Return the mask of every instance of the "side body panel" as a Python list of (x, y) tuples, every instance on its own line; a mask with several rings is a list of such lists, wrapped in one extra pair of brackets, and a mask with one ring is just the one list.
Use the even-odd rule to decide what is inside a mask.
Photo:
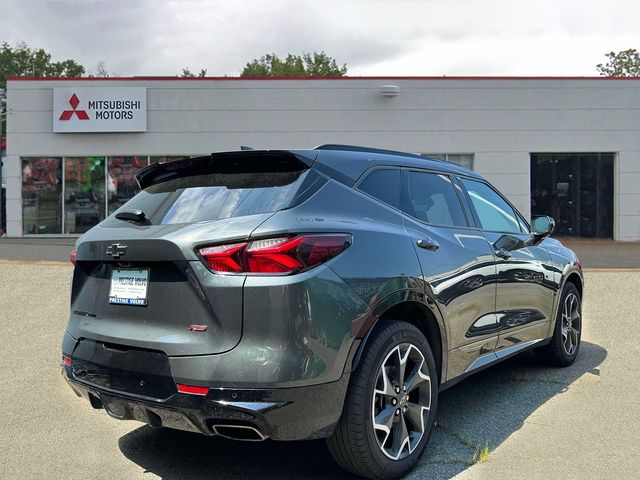
[[(554, 284), (554, 273), (549, 253), (544, 246), (533, 246), (509, 251), (510, 258), (496, 258), (497, 274), (496, 321), (501, 333), (496, 348), (496, 356), (501, 357), (501, 350), (509, 349), (517, 345), (544, 340), (547, 335), (550, 320), (553, 316)], [(491, 232), (484, 232), (485, 236), (490, 243), (494, 244), (502, 234)], [(508, 234), (523, 241), (528, 238), (529, 234)]]
[[(450, 379), (463, 373), (480, 357), (493, 352), (496, 345), (498, 330), (482, 328), (495, 323), (495, 300), (496, 292), (494, 256), (486, 240), (480, 232), (472, 229), (435, 227), (426, 225), (405, 215), (405, 227), (422, 266), (426, 295), (433, 300), (441, 313), (446, 327), (448, 341), (445, 352), (448, 352), (446, 380)], [(435, 251), (419, 248), (417, 242), (429, 237), (441, 246)]]
[[(351, 234), (353, 245), (325, 265), (342, 284), (333, 286), (329, 283), (312, 292), (297, 292), (286, 286), (286, 278), (248, 277), (245, 285), (244, 304), (244, 322), (246, 327), (240, 347), (251, 337), (272, 347), (273, 352), (289, 346), (295, 336), (300, 349), (314, 359), (313, 365), (300, 366), (300, 371), (313, 372), (311, 376), (316, 382), (336, 380), (344, 370), (350, 370), (351, 366), (349, 360), (355, 351), (356, 341), (364, 336), (385, 308), (412, 298), (423, 298), (421, 273), (417, 258), (403, 228), (401, 215), (397, 210), (383, 205), (369, 196), (335, 181), (329, 181), (316, 195), (297, 207), (277, 213), (253, 232), (253, 237), (266, 237), (292, 233), (318, 232)], [(259, 328), (254, 333), (252, 324)], [(282, 332), (288, 332), (283, 340)]]

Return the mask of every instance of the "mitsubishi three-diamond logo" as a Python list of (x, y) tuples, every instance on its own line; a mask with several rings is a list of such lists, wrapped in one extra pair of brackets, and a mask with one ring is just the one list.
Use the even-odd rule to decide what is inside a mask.
[(69, 101), (70, 107), (71, 105), (72, 110), (64, 110), (60, 116), (59, 120), (63, 121), (70, 120), (73, 116), (75, 114), (79, 120), (89, 120), (90, 118), (85, 110), (77, 110), (78, 105), (80, 102), (78, 98), (75, 93), (71, 97)]

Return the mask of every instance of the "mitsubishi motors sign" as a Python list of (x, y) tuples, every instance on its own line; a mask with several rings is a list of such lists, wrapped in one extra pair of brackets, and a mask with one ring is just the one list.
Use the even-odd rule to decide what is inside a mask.
[(53, 95), (53, 131), (59, 133), (116, 132), (143, 132), (147, 130), (146, 119), (147, 115), (146, 94), (146, 87), (79, 87), (77, 88), (54, 88)]

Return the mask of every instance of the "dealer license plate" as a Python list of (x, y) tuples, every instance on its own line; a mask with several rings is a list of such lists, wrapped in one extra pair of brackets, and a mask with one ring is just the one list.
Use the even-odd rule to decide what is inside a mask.
[(109, 295), (109, 303), (113, 304), (134, 305), (142, 306), (147, 305), (147, 301), (149, 269), (119, 269), (113, 268), (111, 278), (111, 283)]

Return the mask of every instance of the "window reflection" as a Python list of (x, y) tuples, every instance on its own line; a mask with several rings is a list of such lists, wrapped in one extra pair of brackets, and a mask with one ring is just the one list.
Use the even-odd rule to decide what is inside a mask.
[(521, 233), (520, 225), (516, 218), (515, 212), (511, 206), (491, 188), (484, 183), (468, 179), (461, 179), (467, 190), (472, 203), (478, 216), (483, 229), (496, 232)]
[(296, 190), (297, 181), (283, 186), (276, 186), (261, 188), (247, 188), (229, 189), (224, 186), (192, 187), (181, 190), (171, 207), (163, 217), (161, 223), (165, 224), (180, 223), (187, 223), (258, 214), (275, 211), (287, 204)]
[(419, 155), (426, 157), (444, 161), (455, 164), (473, 171), (474, 154), (465, 154), (447, 153), (435, 154), (423, 153)]
[(436, 225), (451, 226), (468, 226), (459, 200), (448, 176), (424, 172), (410, 171), (408, 175), (408, 202), (404, 202), (402, 209), (410, 215), (424, 222)]
[(144, 156), (123, 156), (121, 157), (109, 157), (107, 163), (108, 167), (107, 178), (108, 210), (108, 214), (112, 213), (137, 194), (140, 190), (136, 180), (135, 175), (139, 170), (147, 166), (148, 162), (148, 157)]
[(150, 157), (146, 156), (122, 156), (106, 158), (102, 156), (69, 158), (55, 157), (22, 157), (23, 234), (82, 234), (105, 218), (107, 212), (111, 214), (139, 192), (135, 174), (150, 163), (163, 163), (190, 158), (189, 156), (160, 156)]
[(105, 183), (105, 157), (84, 157), (82, 158), (65, 158), (65, 179), (64, 208), (65, 214), (64, 233), (84, 233), (105, 218), (105, 199), (104, 195)]
[(152, 156), (149, 158), (150, 164), (159, 163), (165, 163), (174, 161), (187, 159), (191, 157), (188, 156)]
[(62, 158), (22, 158), (23, 234), (61, 234), (62, 222), (61, 218), (62, 166)]

